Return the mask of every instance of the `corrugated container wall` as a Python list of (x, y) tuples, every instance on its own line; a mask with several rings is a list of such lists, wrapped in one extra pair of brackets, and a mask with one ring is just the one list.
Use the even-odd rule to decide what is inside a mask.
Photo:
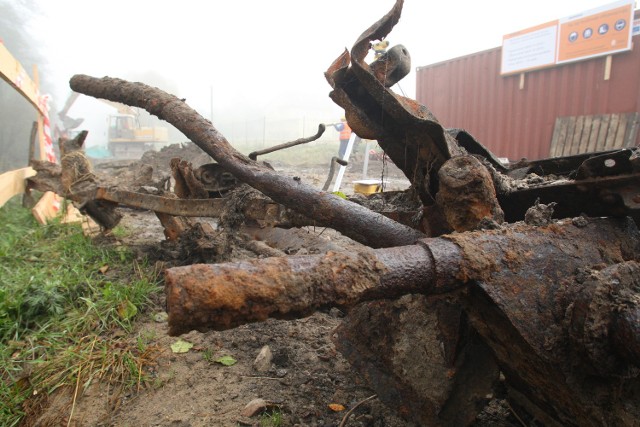
[(516, 160), (527, 158), (531, 160), (549, 157), (551, 141), (556, 117), (604, 114), (631, 113), (640, 111), (640, 38), (636, 35), (633, 39), (636, 49), (612, 56), (610, 79), (605, 81), (605, 70), (606, 58), (602, 57), (525, 73), (523, 89), (520, 89), (521, 75), (500, 76), (501, 47), (423, 67), (417, 68), (417, 101), (429, 108), (445, 128), (464, 128), (497, 156)]

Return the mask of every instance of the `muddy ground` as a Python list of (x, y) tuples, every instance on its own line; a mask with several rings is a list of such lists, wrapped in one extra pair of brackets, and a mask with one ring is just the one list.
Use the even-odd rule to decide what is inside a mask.
[[(144, 370), (146, 376), (139, 387), (123, 395), (103, 385), (95, 385), (84, 391), (76, 403), (70, 425), (79, 426), (333, 426), (411, 426), (376, 399), (375, 394), (337, 351), (331, 340), (333, 329), (340, 323), (344, 313), (334, 308), (303, 319), (289, 321), (271, 320), (222, 332), (190, 332), (180, 338), (194, 345), (187, 353), (173, 354), (171, 346), (178, 338), (168, 336), (161, 297), (154, 309), (142, 315), (130, 337), (152, 349), (152, 361)], [(124, 208), (122, 225), (129, 231), (126, 236), (102, 238), (105, 244), (121, 244), (130, 247), (139, 258), (148, 260), (160, 269), (190, 261), (165, 242), (161, 225), (152, 212)], [(346, 250), (360, 245), (332, 230), (308, 227), (303, 229), (262, 231), (260, 239), (288, 254), (322, 253), (331, 250)], [(197, 166), (210, 160), (197, 147), (190, 145), (185, 147), (172, 147), (145, 157), (142, 163), (153, 167), (155, 176), (169, 173), (168, 162), (175, 155), (188, 159)], [(32, 425), (66, 425), (71, 401), (71, 393), (57, 393), (50, 401), (42, 416), (29, 420)], [(272, 166), (281, 173), (300, 177), (303, 181), (320, 188), (326, 180), (329, 165), (311, 164), (293, 167), (280, 162), (272, 162)], [(503, 400), (494, 399), (481, 415), (475, 426), (520, 426)], [(387, 180), (387, 190), (404, 190), (410, 184), (392, 163), (373, 158), (370, 162), (368, 178), (379, 178), (383, 173)], [(117, 180), (126, 179), (130, 167), (123, 161), (96, 165), (97, 175), (108, 175)], [(258, 411), (253, 415), (245, 408), (256, 399), (262, 399), (269, 409), (276, 409), (282, 416), (281, 424), (272, 424)], [(355, 161), (348, 166), (342, 191), (353, 194), (353, 181), (362, 178), (362, 161)], [(229, 258), (235, 260), (258, 256), (246, 249), (233, 247)], [(229, 367), (214, 361), (222, 356), (230, 356), (238, 362)], [(267, 347), (272, 356), (262, 366), (255, 361)]]

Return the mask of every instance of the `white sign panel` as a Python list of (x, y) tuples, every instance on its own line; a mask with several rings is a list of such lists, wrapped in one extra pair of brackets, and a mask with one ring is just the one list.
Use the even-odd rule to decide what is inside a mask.
[(518, 72), (530, 69), (534, 69), (555, 64), (556, 50), (555, 51), (557, 32), (557, 21), (507, 36), (503, 40), (501, 69), (503, 74)]
[(621, 0), (614, 3), (514, 33), (503, 36), (501, 75), (520, 73), (535, 69), (626, 51), (631, 50), (632, 27), (636, 32), (633, 18), (634, 0)]

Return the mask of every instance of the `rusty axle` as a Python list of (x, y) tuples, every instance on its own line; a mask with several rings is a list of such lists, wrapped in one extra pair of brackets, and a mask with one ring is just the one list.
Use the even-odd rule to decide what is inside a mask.
[(350, 306), (361, 300), (387, 297), (391, 294), (397, 296), (407, 292), (420, 292), (425, 283), (434, 283), (431, 255), (426, 247), (417, 245), (358, 252), (354, 254), (339, 252), (330, 252), (324, 255), (279, 257), (222, 264), (203, 264), (167, 269), (166, 274), (166, 290), (171, 334), (178, 334), (193, 329), (228, 329), (245, 323), (265, 320), (270, 317), (283, 318), (305, 317), (320, 307), (333, 305)]
[[(294, 318), (304, 316), (323, 306), (351, 306), (361, 301), (396, 297), (409, 293), (434, 294), (451, 292), (475, 281), (490, 285), (493, 281), (500, 282), (531, 280), (531, 292), (551, 286), (563, 278), (573, 276), (578, 269), (594, 265), (638, 258), (638, 231), (629, 232), (629, 224), (611, 220), (593, 220), (585, 225), (576, 226), (569, 222), (534, 228), (519, 224), (496, 230), (454, 234), (439, 238), (422, 239), (415, 245), (364, 251), (354, 254), (330, 252), (324, 255), (290, 256), (212, 265), (195, 265), (173, 268), (166, 270), (166, 288), (170, 333), (179, 334), (194, 329), (227, 329), (246, 323), (272, 318)], [(592, 244), (596, 237), (599, 245)]]

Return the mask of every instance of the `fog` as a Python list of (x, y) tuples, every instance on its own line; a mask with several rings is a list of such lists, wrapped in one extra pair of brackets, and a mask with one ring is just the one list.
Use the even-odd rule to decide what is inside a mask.
[[(322, 73), (345, 48), (350, 48), (359, 35), (393, 6), (394, 0), (309, 1), (291, 0), (182, 1), (144, 0), (131, 1), (115, 0), (104, 3), (69, 0), (37, 0), (43, 14), (34, 25), (50, 60), (48, 69), (55, 84), (53, 97), (61, 107), (69, 93), (68, 80), (74, 74), (120, 77), (157, 86), (181, 98), (214, 124), (233, 143), (271, 144), (314, 134), (319, 123), (336, 122), (344, 112), (328, 98), (330, 88)], [(421, 0), (405, 0), (401, 20), (388, 37), (392, 45), (403, 43), (412, 56), (412, 72), (393, 90), (415, 98), (415, 68), (501, 45), (503, 35), (604, 4), (595, 0), (517, 2), (511, 1), (477, 1), (437, 2)], [(104, 144), (109, 108), (94, 100), (81, 97), (68, 113), (72, 117), (83, 117), (90, 134), (88, 145)], [(186, 140), (175, 132), (172, 139)], [(330, 130), (325, 138), (337, 138)]]

